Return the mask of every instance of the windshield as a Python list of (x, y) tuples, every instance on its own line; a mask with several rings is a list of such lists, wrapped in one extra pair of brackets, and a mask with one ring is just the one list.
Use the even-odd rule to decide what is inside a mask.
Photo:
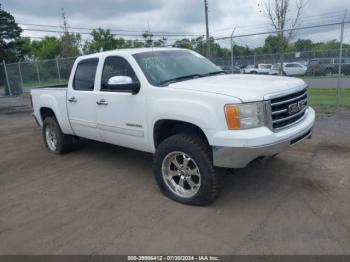
[(194, 52), (187, 50), (170, 50), (166, 51), (152, 51), (135, 54), (133, 55), (148, 80), (152, 85), (159, 86), (164, 86), (169, 84), (175, 82), (222, 73), (222, 69), (217, 66), (202, 56)]

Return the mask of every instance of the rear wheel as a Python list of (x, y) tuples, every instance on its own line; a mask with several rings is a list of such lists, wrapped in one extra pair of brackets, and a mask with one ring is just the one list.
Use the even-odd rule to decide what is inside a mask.
[(49, 152), (56, 154), (63, 154), (68, 152), (72, 150), (73, 146), (73, 141), (72, 136), (63, 134), (55, 117), (46, 117), (44, 120), (43, 124), (43, 128), (42, 130), (44, 142)]
[(168, 198), (185, 204), (198, 205), (207, 205), (214, 201), (217, 196), (218, 192), (219, 179), (213, 167), (210, 155), (210, 147), (201, 139), (193, 135), (185, 134), (179, 134), (168, 138), (161, 143), (158, 147), (154, 157), (154, 172), (156, 180), (160, 189)]

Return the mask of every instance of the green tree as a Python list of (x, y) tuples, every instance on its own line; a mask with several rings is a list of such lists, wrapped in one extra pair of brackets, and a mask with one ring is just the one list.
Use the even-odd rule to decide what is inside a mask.
[(153, 46), (158, 47), (162, 47), (166, 45), (167, 39), (168, 38), (163, 37), (162, 38), (155, 41), (154, 40)]
[(118, 42), (121, 43), (121, 42), (120, 38), (119, 41), (115, 39), (113, 34), (108, 30), (109, 29), (105, 30), (101, 28), (97, 28), (99, 29), (95, 29), (91, 32), (92, 40), (88, 41), (86, 41), (84, 46), (83, 49), (84, 53), (93, 53), (101, 51), (101, 50), (106, 51), (116, 49), (118, 45)]
[(17, 62), (19, 60), (30, 60), (34, 58), (34, 51), (31, 40), (29, 37), (21, 37), (15, 40), (16, 58)]
[(42, 60), (47, 59), (54, 59), (62, 54), (62, 47), (60, 39), (59, 39), (55, 37), (45, 37), (45, 38), (39, 41), (32, 41), (32, 45), (33, 51), (35, 58)]
[(2, 9), (0, 3), (0, 60), (4, 60), (8, 62), (11, 62), (16, 60), (16, 49), (15, 40), (19, 38), (22, 31), (22, 30), (15, 21), (14, 17), (9, 13)]
[(189, 49), (193, 50), (194, 49), (193, 45), (193, 41), (190, 39), (185, 38), (185, 39), (176, 40), (173, 45), (174, 47), (183, 48)]
[(81, 46), (81, 40), (82, 42), (81, 35), (78, 33), (72, 33), (66, 32), (60, 37), (61, 52), (60, 56), (63, 57), (75, 57), (80, 55), (82, 53), (80, 52)]
[(145, 31), (142, 35), (143, 38), (145, 42), (145, 47), (151, 47), (153, 44), (153, 34), (149, 31)]
[(277, 36), (269, 35), (265, 40), (264, 47), (264, 53), (280, 53), (282, 49), (283, 51), (286, 50), (287, 46), (288, 46), (288, 42), (286, 38), (281, 39), (281, 36)]
[(306, 51), (311, 51), (313, 48), (313, 42), (311, 40), (307, 39), (299, 39), (294, 43), (295, 51), (301, 52)]

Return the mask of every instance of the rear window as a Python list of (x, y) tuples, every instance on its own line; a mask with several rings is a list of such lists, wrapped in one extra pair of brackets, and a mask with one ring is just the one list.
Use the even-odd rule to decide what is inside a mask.
[(94, 88), (94, 86), (96, 71), (98, 63), (98, 59), (93, 59), (90, 59), (84, 60), (78, 63), (75, 74), (74, 78), (73, 85), (74, 90), (85, 91), (92, 91)]

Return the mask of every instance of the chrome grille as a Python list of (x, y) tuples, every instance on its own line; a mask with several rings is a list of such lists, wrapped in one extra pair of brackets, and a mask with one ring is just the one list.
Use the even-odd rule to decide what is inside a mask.
[(303, 89), (303, 90), (290, 94), (279, 97), (274, 98), (270, 100), (271, 110), (271, 118), (272, 128), (277, 131), (292, 125), (298, 122), (304, 117), (308, 107), (308, 101), (307, 88)]

